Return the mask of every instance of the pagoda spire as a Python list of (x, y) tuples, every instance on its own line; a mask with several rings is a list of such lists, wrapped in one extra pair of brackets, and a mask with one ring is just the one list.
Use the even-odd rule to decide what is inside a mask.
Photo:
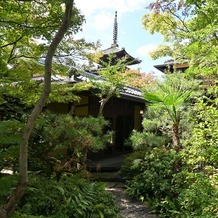
[[(114, 25), (113, 28), (113, 42), (109, 48), (102, 50), (102, 55), (100, 58), (99, 62), (102, 66), (102, 63), (109, 63), (109, 60), (113, 66), (115, 64), (120, 60), (123, 59), (126, 64), (128, 65), (132, 65), (141, 63), (141, 60), (138, 59), (133, 57), (126, 52), (125, 48), (119, 48), (118, 45), (118, 30), (117, 15), (117, 11), (115, 11)], [(112, 61), (110, 57), (110, 56), (112, 56)]]
[(117, 11), (115, 11), (114, 25), (113, 28), (113, 45), (112, 43), (111, 47), (118, 47), (118, 39), (117, 41), (118, 35), (118, 30), (117, 15)]

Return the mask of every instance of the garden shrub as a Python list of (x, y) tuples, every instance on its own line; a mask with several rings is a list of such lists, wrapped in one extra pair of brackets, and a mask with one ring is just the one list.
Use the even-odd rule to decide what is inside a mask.
[[(136, 150), (144, 151), (144, 158), (132, 157), (131, 161), (127, 160), (124, 166), (124, 172), (127, 172), (128, 184), (127, 192), (132, 196), (147, 202), (156, 209), (160, 217), (191, 218), (211, 218), (218, 217), (218, 158), (217, 146), (218, 138), (217, 120), (218, 114), (217, 93), (211, 93), (211, 99), (204, 96), (199, 96), (199, 92), (192, 95), (199, 97), (191, 99), (193, 104), (189, 107), (185, 106), (176, 114), (175, 108), (168, 108), (167, 113), (172, 109), (173, 115), (179, 115), (179, 130), (178, 135), (179, 149), (173, 148), (172, 144), (173, 140), (167, 140), (167, 135), (169, 138), (172, 134), (170, 114), (166, 117), (166, 112), (155, 110), (148, 106), (148, 109), (144, 115), (142, 124), (144, 128), (142, 133), (134, 132), (131, 138), (132, 147)], [(162, 104), (166, 98), (164, 97), (161, 102), (157, 97), (152, 99)], [(130, 172), (128, 175), (128, 167)], [(131, 171), (133, 173), (131, 178)]]
[(32, 216), (37, 216), (59, 218), (99, 218), (105, 217), (110, 218), (119, 218), (119, 211), (115, 204), (113, 196), (109, 193), (105, 191), (104, 183), (94, 183), (78, 177), (71, 174), (65, 174), (58, 183), (56, 180), (35, 176), (31, 177), (29, 186), (26, 192), (19, 205), (16, 217), (21, 213), (24, 218), (25, 215)]
[(141, 151), (135, 151), (127, 156), (126, 157), (123, 162), (121, 167), (121, 171), (122, 175), (125, 180), (130, 180), (140, 172), (140, 168), (138, 167), (133, 167), (135, 160), (143, 160), (145, 156), (145, 152), (140, 150)]
[(204, 102), (208, 99), (204, 98), (199, 100), (193, 109), (195, 113), (195, 117), (193, 119), (195, 125), (191, 133), (191, 137), (187, 140), (184, 143), (183, 155), (186, 162), (192, 169), (198, 170), (202, 170), (206, 166), (210, 168), (214, 168), (214, 169), (218, 168), (218, 151), (217, 153), (218, 145), (218, 112), (217, 107), (218, 109), (218, 103), (210, 100), (209, 104)]
[(37, 171), (44, 176), (51, 176), (55, 172), (58, 180), (64, 171), (77, 172), (77, 163), (79, 163), (81, 167), (85, 168), (87, 159), (87, 152), (89, 151), (96, 152), (104, 148), (109, 140), (110, 136), (108, 132), (104, 134), (104, 129), (109, 123), (102, 117), (98, 118), (92, 117), (75, 117), (65, 114), (56, 114), (48, 112), (41, 115), (37, 120), (30, 140), (29, 153), (29, 171)]
[(186, 177), (189, 182), (187, 182), (188, 187), (181, 190), (180, 194), (179, 192), (178, 200), (180, 208), (180, 216), (178, 217), (191, 217), (195, 218), (199, 217), (204, 218), (211, 218), (218, 217), (218, 188), (211, 184), (210, 178), (209, 178), (202, 173), (188, 173), (190, 174)]
[(211, 218), (218, 217), (218, 175), (213, 175), (213, 179), (203, 173), (197, 172), (196, 173), (187, 171), (185, 167), (181, 168), (181, 172), (174, 172), (174, 165), (179, 158), (173, 150), (160, 149), (154, 148), (150, 153), (146, 155), (144, 160), (136, 159), (134, 167), (138, 168), (138, 175), (136, 175), (127, 183), (128, 187), (127, 190), (130, 195), (136, 198), (146, 202), (158, 212), (160, 217), (190, 218)]
[(9, 119), (11, 120), (6, 120), (0, 121), (0, 167), (0, 171), (3, 169), (11, 169), (14, 171), (16, 171), (18, 167), (19, 147), (20, 142), (21, 144), (21, 134), (23, 126), (23, 124), (19, 121), (15, 119)]
[(18, 175), (8, 175), (0, 174), (0, 205), (2, 205), (6, 202), (5, 201), (7, 198), (11, 193), (13, 189), (16, 185), (18, 180)]
[[(135, 164), (131, 168), (137, 168), (140, 172), (130, 180), (127, 184), (128, 188), (127, 189), (128, 193), (132, 196), (143, 201), (146, 200), (150, 205), (154, 207), (160, 212), (168, 210), (175, 210), (177, 206), (172, 200), (173, 198), (177, 197), (177, 193), (172, 187), (172, 182), (173, 178), (175, 161), (177, 156), (174, 150), (168, 149), (162, 147), (160, 148), (156, 148), (150, 149), (142, 160), (136, 159)], [(160, 202), (166, 202), (166, 198), (169, 203), (164, 205)]]

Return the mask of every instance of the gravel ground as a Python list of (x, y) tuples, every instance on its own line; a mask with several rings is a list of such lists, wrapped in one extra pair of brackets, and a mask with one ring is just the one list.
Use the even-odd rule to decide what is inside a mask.
[(121, 216), (122, 214), (123, 218), (158, 218), (158, 216), (154, 214), (151, 209), (147, 207), (142, 203), (133, 199), (126, 194), (125, 191), (123, 184), (117, 184), (112, 183), (107, 185), (107, 190), (108, 190), (114, 195), (117, 200), (118, 205), (121, 211)]

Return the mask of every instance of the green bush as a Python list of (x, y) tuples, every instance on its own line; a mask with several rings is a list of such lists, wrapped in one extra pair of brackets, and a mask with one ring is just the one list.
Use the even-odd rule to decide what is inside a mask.
[(187, 181), (188, 187), (186, 188), (181, 190), (180, 194), (179, 192), (178, 200), (180, 208), (180, 217), (191, 217), (195, 218), (199, 217), (204, 218), (211, 218), (218, 217), (218, 189), (213, 185), (208, 177), (201, 173), (189, 173), (187, 177), (188, 183)]
[[(164, 212), (168, 210), (176, 210), (177, 205), (171, 200), (177, 196), (177, 191), (173, 190), (173, 186), (172, 182), (176, 158), (176, 154), (174, 150), (169, 150), (165, 148), (154, 148), (148, 151), (144, 159), (140, 161), (140, 160), (135, 161), (135, 165), (133, 165), (133, 168), (136, 168), (141, 171), (131, 180), (127, 183), (128, 188), (127, 189), (128, 193), (132, 196), (143, 201), (146, 200), (150, 205), (154, 207), (160, 212)], [(163, 204), (160, 202), (166, 202), (166, 199), (169, 203)]]
[(73, 175), (65, 174), (59, 182), (51, 179), (40, 177), (32, 177), (30, 180), (30, 184), (25, 194), (20, 203), (16, 216), (37, 216), (59, 218), (101, 218), (103, 217), (108, 218), (119, 218), (119, 211), (115, 204), (113, 196), (109, 193), (105, 191), (104, 184), (100, 183), (92, 183)]
[(39, 171), (42, 176), (51, 176), (55, 172), (58, 180), (60, 177), (62, 172), (66, 171), (77, 172), (77, 163), (78, 163), (85, 168), (87, 157), (87, 152), (91, 151), (95, 152), (104, 149), (110, 137), (110, 133), (104, 133), (104, 129), (109, 123), (102, 117), (98, 118), (92, 117), (73, 117), (67, 114), (56, 114), (49, 112), (43, 114), (37, 119), (29, 144), (29, 158), (28, 162), (30, 171)]
[[(131, 137), (132, 148), (137, 149), (144, 150), (144, 158), (133, 157), (126, 161), (123, 171), (127, 173), (128, 183), (128, 193), (134, 197), (146, 201), (158, 211), (161, 217), (190, 218), (211, 218), (218, 217), (218, 175), (217, 171), (218, 165), (218, 131), (217, 127), (218, 123), (217, 98), (213, 99), (218, 93), (212, 93), (212, 98), (203, 97), (191, 100), (195, 103), (190, 107), (181, 108), (180, 114), (173, 115), (180, 115), (179, 123), (179, 132), (178, 136), (180, 140), (179, 149), (172, 150), (171, 142), (167, 138), (172, 136), (172, 121), (163, 111), (158, 115), (156, 110), (148, 107), (148, 111), (144, 115), (143, 123), (144, 131), (141, 133), (134, 132)], [(162, 104), (166, 99), (164, 96), (163, 101), (156, 100)], [(176, 113), (174, 107), (172, 113)], [(171, 108), (166, 109), (169, 112)], [(194, 95), (199, 96), (196, 92)]]
[(0, 167), (0, 171), (5, 168), (9, 168), (14, 170), (15, 171), (17, 170), (19, 149), (19, 145), (21, 142), (21, 133), (23, 126), (23, 124), (19, 121), (15, 119), (12, 119), (8, 120), (0, 121)]
[(177, 157), (174, 151), (162, 149), (153, 149), (149, 156), (148, 153), (143, 161), (136, 161), (136, 167), (140, 168), (141, 172), (134, 176), (132, 180), (129, 180), (127, 190), (130, 195), (143, 201), (147, 201), (149, 205), (155, 208), (161, 217), (190, 218), (211, 218), (218, 217), (218, 175), (213, 175), (213, 179), (202, 173), (198, 172), (195, 173), (186, 171), (185, 167), (179, 172), (174, 172), (174, 165), (176, 162)]
[(141, 151), (141, 150), (139, 151), (135, 151), (127, 156), (123, 162), (121, 167), (121, 171), (122, 175), (125, 180), (130, 180), (138, 174), (141, 170), (139, 167), (133, 167), (135, 162), (135, 160), (143, 160), (145, 157), (145, 151)]
[(9, 195), (10, 195), (12, 190), (13, 190), (14, 187), (15, 189), (18, 179), (18, 175), (8, 175), (0, 174), (0, 205), (2, 205), (6, 202), (5, 201)]

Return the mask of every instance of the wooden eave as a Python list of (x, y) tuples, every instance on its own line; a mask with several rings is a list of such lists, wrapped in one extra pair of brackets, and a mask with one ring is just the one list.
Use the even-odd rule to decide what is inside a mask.
[[(105, 79), (98, 75), (92, 73), (86, 72), (82, 73), (84, 74), (73, 74), (69, 77), (67, 76), (63, 77), (58, 75), (52, 75), (51, 78), (51, 82), (53, 83), (64, 84), (68, 83), (69, 84), (73, 84), (81, 82), (89, 82), (91, 78), (92, 79), (100, 82), (105, 80)], [(120, 89), (120, 94), (121, 98), (137, 102), (145, 102), (144, 98), (143, 98), (141, 90), (138, 89), (133, 87), (128, 86), (124, 86), (124, 87), (121, 91)], [(32, 78), (33, 81), (43, 82), (44, 81), (44, 77), (42, 76), (37, 76)]]
[(179, 71), (184, 72), (187, 68), (188, 70), (189, 66), (187, 62), (181, 64), (179, 63), (169, 62), (171, 63), (166, 63), (158, 65), (154, 65), (154, 67), (164, 73), (174, 73), (174, 71)]
[(100, 65), (102, 61), (103, 62), (108, 63), (110, 59), (110, 55), (112, 63), (110, 64), (115, 64), (120, 60), (124, 60), (124, 64), (125, 63), (128, 65), (132, 65), (141, 63), (141, 60), (138, 59), (133, 57), (126, 52), (125, 48), (122, 48), (114, 47), (113, 46), (109, 48), (102, 51), (103, 56), (100, 59)]

